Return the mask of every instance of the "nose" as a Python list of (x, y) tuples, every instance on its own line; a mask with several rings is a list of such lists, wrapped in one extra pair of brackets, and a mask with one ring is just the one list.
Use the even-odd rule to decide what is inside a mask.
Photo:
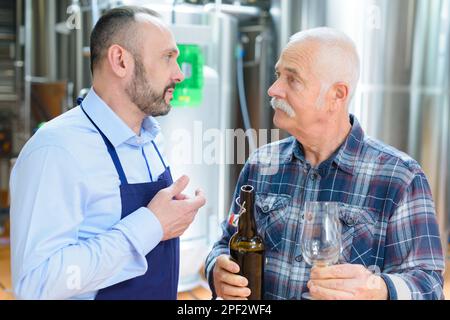
[(280, 85), (279, 80), (278, 78), (270, 87), (267, 92), (270, 97), (274, 97), (283, 99), (285, 98), (285, 94), (284, 91)]
[(178, 83), (182, 82), (185, 78), (185, 77), (178, 64), (177, 62), (176, 65), (175, 72), (173, 76), (173, 82)]

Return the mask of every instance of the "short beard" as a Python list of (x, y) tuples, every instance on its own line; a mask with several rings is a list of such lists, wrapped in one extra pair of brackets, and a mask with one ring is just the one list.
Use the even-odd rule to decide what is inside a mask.
[(135, 56), (134, 60), (135, 66), (133, 78), (131, 80), (126, 86), (125, 91), (130, 99), (146, 116), (154, 116), (152, 117), (167, 115), (171, 109), (171, 105), (165, 102), (165, 95), (168, 89), (175, 88), (175, 83), (170, 84), (163, 90), (162, 94), (158, 94), (150, 85), (150, 84), (146, 79), (146, 71), (140, 57)]
[(271, 100), (271, 105), (274, 110), (277, 109), (279, 109), (286, 113), (288, 116), (288, 117), (292, 118), (296, 115), (292, 107), (284, 100), (278, 99), (273, 97)]

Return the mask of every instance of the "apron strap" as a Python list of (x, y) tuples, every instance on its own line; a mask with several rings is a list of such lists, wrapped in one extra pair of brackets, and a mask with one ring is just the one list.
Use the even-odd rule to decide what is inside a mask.
[(114, 165), (119, 176), (122, 185), (124, 185), (128, 184), (125, 174), (120, 161), (117, 153), (114, 147), (107, 137), (104, 134), (98, 127), (85, 111), (83, 107), (81, 102), (80, 101), (80, 106), (83, 112), (95, 127), (102, 137), (107, 147), (107, 149), (112, 159)]
[(160, 152), (155, 143), (153, 139), (152, 142), (152, 143), (154, 147), (157, 152), (160, 159), (165, 169), (167, 169), (167, 167), (160, 153)]
[(153, 182), (152, 174), (150, 168), (150, 166), (149, 166), (147, 158), (144, 151), (144, 150), (143, 146), (141, 149), (142, 151), (142, 155), (145, 161), (148, 171), (151, 183), (152, 182)]

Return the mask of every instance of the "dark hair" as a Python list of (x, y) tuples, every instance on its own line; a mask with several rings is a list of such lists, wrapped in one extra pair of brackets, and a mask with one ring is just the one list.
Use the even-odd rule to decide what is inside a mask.
[(128, 39), (133, 38), (134, 35), (127, 32), (136, 20), (135, 19), (135, 15), (139, 13), (147, 14), (158, 18), (162, 17), (158, 13), (153, 10), (147, 8), (135, 6), (121, 6), (107, 11), (97, 22), (90, 36), (90, 49), (91, 71), (92, 73), (106, 51), (111, 45), (116, 44), (123, 45), (127, 50), (131, 50), (134, 48), (127, 48), (125, 42), (128, 37)]

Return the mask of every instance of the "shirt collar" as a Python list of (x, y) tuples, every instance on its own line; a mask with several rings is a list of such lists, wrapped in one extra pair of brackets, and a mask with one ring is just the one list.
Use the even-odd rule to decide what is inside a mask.
[[(351, 130), (345, 141), (341, 145), (330, 157), (330, 158), (320, 165), (327, 163), (333, 163), (342, 170), (348, 173), (353, 174), (354, 163), (358, 158), (360, 151), (362, 142), (364, 138), (364, 133), (358, 121), (354, 115), (350, 114), (349, 119), (352, 126)], [(302, 164), (306, 163), (306, 160), (304, 156), (303, 148), (300, 142), (293, 137), (288, 158), (285, 160), (292, 161), (293, 157), (297, 158)]]
[(361, 149), (364, 139), (364, 132), (358, 120), (354, 115), (350, 114), (350, 121), (352, 128), (349, 134), (337, 153), (334, 159), (334, 162), (339, 168), (348, 173), (353, 174), (355, 166), (354, 163), (358, 160)]
[(84, 110), (95, 123), (108, 139), (114, 147), (116, 147), (123, 143), (125, 143), (136, 146), (141, 146), (154, 140), (160, 131), (160, 127), (157, 121), (152, 117), (148, 117), (143, 120), (140, 134), (138, 137), (135, 133), (95, 92), (93, 88), (92, 88), (84, 99), (82, 103)]

